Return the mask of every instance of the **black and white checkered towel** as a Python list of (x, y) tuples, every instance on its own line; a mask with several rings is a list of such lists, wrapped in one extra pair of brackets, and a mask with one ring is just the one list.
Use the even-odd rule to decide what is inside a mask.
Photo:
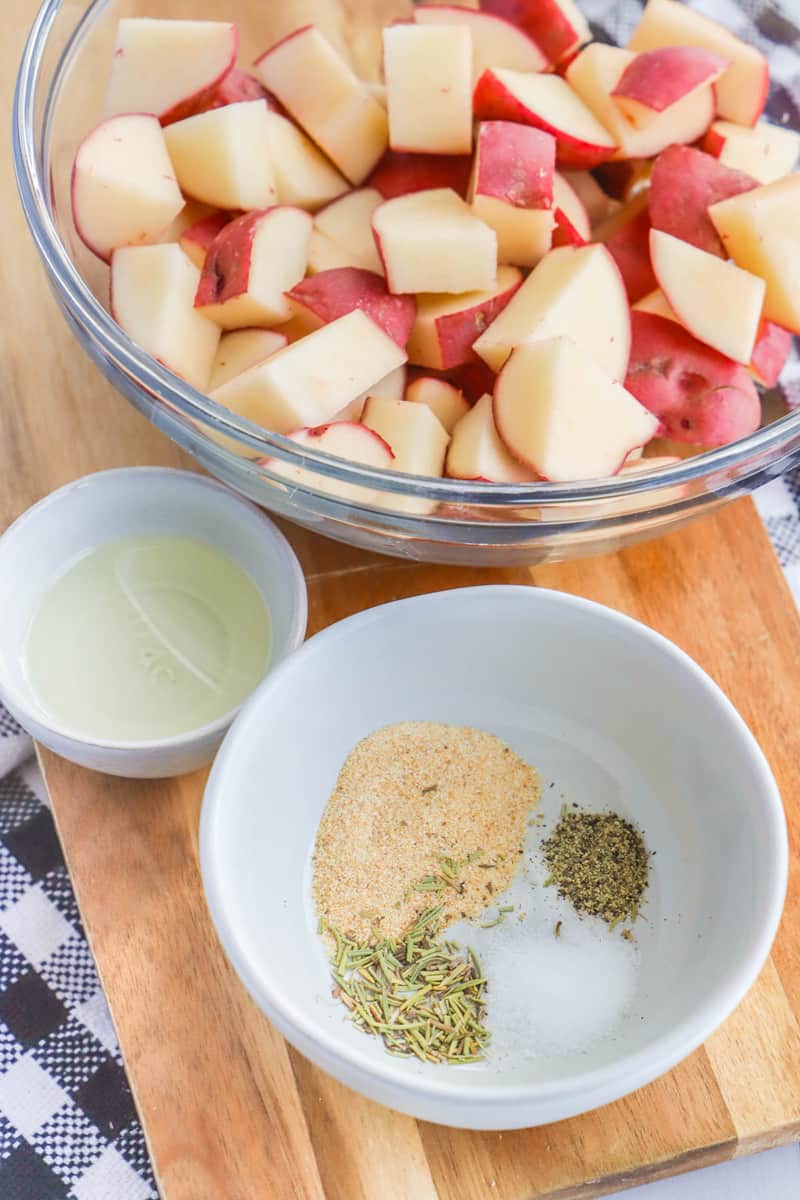
[(111, 1019), (82, 926), (76, 903), (29, 739), (0, 705), (0, 1200), (158, 1200), (145, 1144), (122, 1063)]

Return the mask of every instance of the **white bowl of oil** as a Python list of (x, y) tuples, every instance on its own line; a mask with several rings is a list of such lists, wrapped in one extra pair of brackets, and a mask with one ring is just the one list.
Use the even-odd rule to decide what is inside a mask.
[[(557, 1121), (617, 1099), (662, 1074), (700, 1045), (741, 1000), (761, 969), (776, 930), (785, 894), (788, 856), (785, 822), (776, 785), (756, 741), (723, 693), (687, 655), (645, 626), (594, 603), (541, 588), (488, 586), (421, 596), (366, 611), (317, 634), (258, 688), (231, 730), (209, 776), (201, 822), (201, 866), (210, 911), (229, 958), (265, 1014), (302, 1053), (347, 1085), (371, 1098), (422, 1119), (475, 1129), (506, 1129)], [(476, 727), (495, 735), (541, 772), (543, 823), (529, 826), (524, 855), (504, 905), (515, 904), (515, 915), (496, 927), (471, 928), (457, 940), (474, 945), (489, 981), (487, 1019), (493, 1037), (486, 1060), (465, 1066), (390, 1056), (379, 1040), (356, 1030), (333, 989), (311, 896), (311, 858), (320, 819), (345, 758), (361, 739), (381, 726), (407, 721), (429, 721)], [(630, 942), (598, 918), (582, 917), (547, 884), (540, 843), (560, 818), (563, 803), (618, 813), (640, 829), (652, 856), (649, 887)]]
[(182, 774), (210, 762), (239, 707), (269, 671), (304, 640), (307, 611), (306, 588), (300, 564), (282, 533), (259, 510), (215, 482), (189, 472), (145, 467), (100, 472), (60, 488), (24, 513), (0, 539), (0, 696), (13, 715), (37, 740), (73, 762), (112, 774), (145, 778)]

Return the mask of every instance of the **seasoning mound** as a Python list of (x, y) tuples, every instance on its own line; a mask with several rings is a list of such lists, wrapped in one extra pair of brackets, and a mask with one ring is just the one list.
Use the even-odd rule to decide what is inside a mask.
[(544, 859), (550, 874), (545, 884), (557, 886), (559, 896), (568, 899), (578, 912), (599, 917), (613, 928), (623, 921), (636, 921), (649, 876), (649, 856), (641, 835), (629, 821), (612, 812), (595, 813), (580, 811), (564, 811), (554, 829), (542, 844)]
[(345, 761), (318, 828), (314, 858), (313, 897), (322, 922), (359, 944), (373, 943), (382, 938), (399, 939), (433, 903), (439, 908), (438, 923), (441, 928), (460, 918), (474, 918), (510, 884), (521, 856), (528, 817), (540, 794), (538, 773), (494, 736), (476, 729), (426, 722), (409, 722), (380, 728), (358, 744)]
[(348, 1008), (352, 1022), (360, 1031), (381, 1037), (388, 1052), (401, 1057), (415, 1056), (422, 1061), (453, 1064), (482, 1061), (492, 1036), (484, 1024), (486, 1014), (485, 995), (487, 984), (476, 955), (468, 948), (465, 952), (457, 943), (440, 940), (440, 909), (435, 906), (425, 910), (400, 941), (384, 938), (370, 945), (359, 945), (323, 923), (321, 930), (333, 937), (332, 973), (335, 984), (332, 994)]

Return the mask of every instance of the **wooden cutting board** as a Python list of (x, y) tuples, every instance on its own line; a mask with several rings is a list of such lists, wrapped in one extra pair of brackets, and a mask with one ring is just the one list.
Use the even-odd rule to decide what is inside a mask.
[[(288, 532), (305, 566), (310, 592), (312, 632), (365, 606), (434, 589), (505, 581), (554, 587), (593, 598), (644, 620), (690, 652), (729, 694), (761, 741), (784, 793), (792, 844), (792, 866), (786, 916), (767, 968), (741, 1007), (706, 1045), (667, 1076), (623, 1101), (559, 1125), (513, 1133), (467, 1133), (416, 1122), (367, 1102), (331, 1080), (288, 1047), (251, 1003), (223, 957), (205, 909), (197, 861), (198, 820), (204, 775), (170, 782), (127, 782), (92, 774), (42, 752), (52, 804), (84, 920), (110, 1004), (164, 1200), (521, 1200), (587, 1197), (772, 1146), (800, 1136), (800, 783), (800, 622), (769, 543), (750, 503), (745, 500), (653, 544), (581, 563), (506, 571), (421, 566), (380, 558), (294, 530)], [(109, 388), (74, 343), (52, 302), (22, 221), (8, 165), (0, 177), (3, 223), (0, 233), (0, 285), (5, 302), (0, 332), (0, 529), (46, 492), (90, 470), (132, 463), (191, 464)], [(6, 37), (0, 43), (0, 96), (8, 113), (14, 70), (34, 0), (5, 0)], [(368, 43), (367, 3), (309, 0), (278, 7), (290, 24), (321, 10), (329, 26), (341, 30), (355, 10)], [(219, 5), (187, 5), (215, 16)]]

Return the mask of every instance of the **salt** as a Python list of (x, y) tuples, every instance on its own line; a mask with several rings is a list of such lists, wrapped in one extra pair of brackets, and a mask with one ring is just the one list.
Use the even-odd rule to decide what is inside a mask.
[[(489, 983), (487, 1024), (493, 1034), (488, 1062), (546, 1060), (589, 1051), (600, 1042), (618, 1033), (635, 1006), (640, 976), (640, 954), (636, 942), (621, 937), (621, 926), (612, 931), (600, 918), (579, 917), (567, 900), (559, 899), (555, 887), (543, 887), (546, 872), (539, 847), (544, 828), (536, 825), (529, 829), (523, 861), (510, 887), (496, 900), (499, 906), (515, 905), (500, 924), (487, 929), (462, 921), (448, 929), (447, 936), (475, 948)], [(498, 914), (498, 908), (489, 908), (482, 921), (487, 924)]]

